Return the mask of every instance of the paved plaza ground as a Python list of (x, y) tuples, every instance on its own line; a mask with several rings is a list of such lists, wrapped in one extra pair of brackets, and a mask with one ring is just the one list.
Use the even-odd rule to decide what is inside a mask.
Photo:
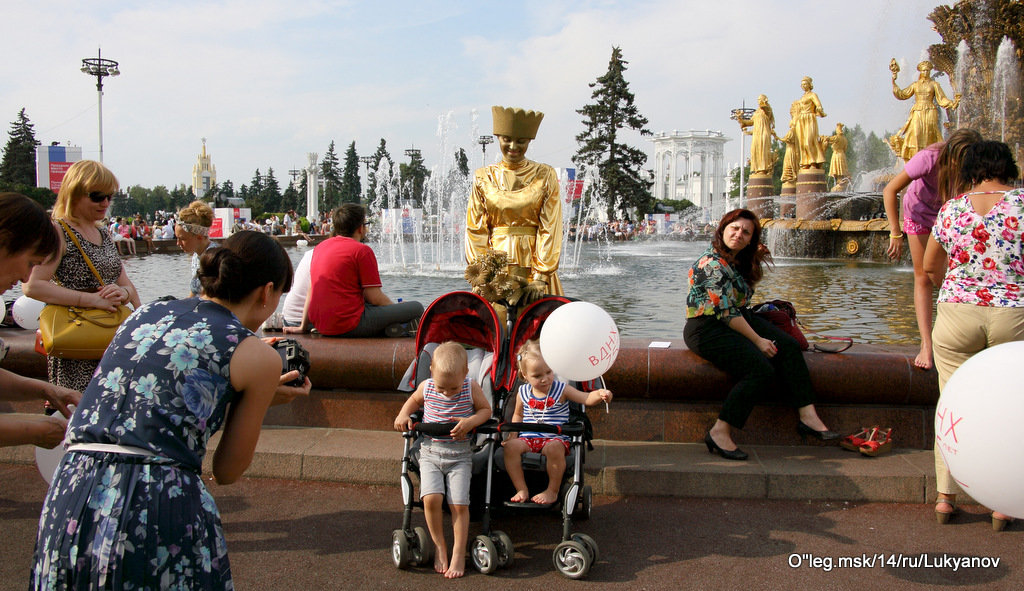
[[(979, 506), (968, 506), (954, 525), (936, 525), (930, 505), (840, 502), (597, 496), (592, 519), (577, 526), (599, 542), (601, 558), (584, 582), (572, 582), (555, 573), (550, 554), (559, 537), (560, 522), (556, 515), (496, 516), (495, 525), (510, 534), (516, 546), (515, 565), (488, 577), (471, 570), (464, 579), (448, 583), (428, 569), (395, 570), (389, 555), (390, 533), (401, 523), (401, 500), (398, 488), (309, 481), (245, 478), (230, 487), (209, 486), (222, 511), (236, 586), (238, 590), (403, 589), (806, 589), (903, 590), (949, 588), (1012, 590), (1024, 589), (1024, 526), (1016, 524), (1003, 533), (992, 533), (987, 516)], [(4, 537), (0, 550), (0, 590), (25, 589), (39, 511), (46, 487), (33, 465), (0, 464), (0, 522)], [(994, 565), (953, 569), (953, 561), (977, 559)], [(875, 559), (875, 566), (846, 565), (853, 559)], [(415, 523), (422, 524), (422, 513), (416, 512)]]

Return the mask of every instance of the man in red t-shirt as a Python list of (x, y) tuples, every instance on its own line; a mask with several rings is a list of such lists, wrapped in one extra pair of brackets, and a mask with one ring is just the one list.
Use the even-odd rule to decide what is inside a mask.
[(348, 337), (403, 336), (415, 330), (415, 322), (423, 313), (423, 305), (414, 301), (394, 303), (383, 291), (376, 258), (371, 248), (362, 243), (368, 233), (365, 208), (356, 204), (344, 204), (332, 213), (332, 237), (314, 248), (310, 268), (311, 282), (303, 313), (303, 319), (299, 327), (284, 327), (284, 331), (290, 333), (308, 332), (314, 326), (322, 335)]

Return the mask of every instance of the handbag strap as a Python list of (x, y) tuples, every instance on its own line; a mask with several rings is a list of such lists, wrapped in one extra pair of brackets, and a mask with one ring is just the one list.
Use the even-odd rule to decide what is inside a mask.
[(69, 226), (63, 219), (59, 219), (58, 221), (63, 227), (67, 235), (79, 250), (88, 266), (99, 282), (100, 287), (103, 287), (104, 283), (102, 277), (84, 250), (74, 233)]

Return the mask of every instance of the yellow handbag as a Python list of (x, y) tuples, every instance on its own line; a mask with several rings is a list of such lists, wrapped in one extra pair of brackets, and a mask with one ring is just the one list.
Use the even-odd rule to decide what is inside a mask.
[(96, 308), (84, 308), (49, 304), (44, 307), (39, 316), (39, 329), (43, 347), (48, 356), (70, 359), (100, 359), (120, 325), (132, 312), (125, 306), (119, 306), (114, 312)]
[[(113, 311), (94, 308), (53, 304), (47, 304), (39, 314), (39, 331), (43, 348), (48, 356), (70, 359), (100, 359), (120, 325), (132, 312), (128, 307), (120, 305)], [(102, 285), (102, 278), (67, 225), (61, 220), (60, 222), (71, 239), (79, 249), (88, 265)]]

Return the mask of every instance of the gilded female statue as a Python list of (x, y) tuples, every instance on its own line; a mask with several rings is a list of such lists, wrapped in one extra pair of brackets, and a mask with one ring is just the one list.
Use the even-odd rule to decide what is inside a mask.
[(528, 280), (527, 290), (529, 295), (564, 294), (557, 274), (562, 243), (562, 214), (557, 175), (551, 166), (527, 160), (525, 154), (539, 127), (544, 114), (536, 111), (493, 106), (493, 132), (497, 137), (502, 156), (501, 162), (476, 170), (467, 208), (465, 251), (467, 262), (472, 265), (490, 249), (507, 253), (509, 274)]
[(825, 160), (824, 151), (819, 138), (817, 118), (826, 116), (818, 97), (813, 91), (813, 82), (811, 77), (805, 76), (801, 81), (801, 87), (804, 91), (804, 95), (798, 100), (799, 108), (796, 118), (796, 133), (800, 151), (800, 168), (822, 168)]
[(915, 101), (904, 127), (893, 139), (897, 153), (905, 162), (921, 150), (933, 144), (943, 141), (941, 130), (939, 126), (939, 107), (956, 109), (959, 105), (961, 96), (958, 92), (951, 101), (947, 98), (938, 82), (931, 78), (932, 63), (928, 61), (921, 61), (917, 67), (919, 78), (904, 89), (900, 89), (896, 81), (899, 71), (899, 67), (894, 60), (889, 64), (892, 75), (892, 88), (894, 96), (899, 100), (905, 100), (914, 97)]
[(771, 174), (776, 160), (776, 155), (772, 149), (771, 141), (773, 137), (777, 139), (774, 129), (775, 121), (773, 111), (765, 95), (761, 94), (758, 98), (759, 107), (753, 114), (751, 119), (737, 118), (743, 132), (752, 136), (750, 159), (751, 174)]
[(835, 179), (835, 184), (832, 191), (845, 191), (849, 183), (849, 173), (846, 153), (848, 146), (848, 140), (845, 136), (844, 131), (844, 125), (838, 122), (836, 126), (835, 134), (831, 136), (823, 136), (823, 141), (826, 145), (830, 145), (833, 151), (828, 175)]
[(791, 117), (787, 133), (783, 136), (778, 138), (785, 146), (781, 179), (782, 183), (796, 182), (797, 174), (799, 168), (800, 158), (800, 151), (796, 133), (796, 118), (799, 111), (799, 101), (795, 101), (791, 104), (790, 113)]

